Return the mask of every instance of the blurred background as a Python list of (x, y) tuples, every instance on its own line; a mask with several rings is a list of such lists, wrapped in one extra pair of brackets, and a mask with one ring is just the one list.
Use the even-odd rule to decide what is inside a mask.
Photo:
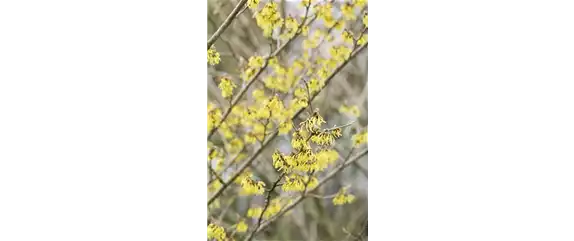
[[(368, 172), (367, 155), (355, 165), (350, 166), (327, 184), (320, 188), (320, 193), (327, 195), (334, 194), (343, 186), (350, 186), (350, 192), (357, 197), (353, 203), (341, 206), (334, 206), (331, 199), (310, 198), (305, 200), (294, 209), (293, 213), (280, 219), (263, 233), (256, 240), (347, 240), (348, 236), (347, 232), (358, 233), (365, 224), (367, 216)], [(331, 82), (313, 102), (314, 108), (318, 108), (329, 126), (346, 124), (354, 120), (356, 122), (343, 131), (344, 138), (337, 142), (336, 148), (342, 158), (348, 155), (353, 145), (350, 136), (361, 130), (368, 130), (368, 77), (368, 48), (350, 62)], [(217, 76), (226, 75), (239, 78), (241, 67), (245, 65), (250, 56), (268, 54), (270, 44), (276, 44), (265, 38), (253, 17), (253, 12), (248, 9), (237, 18), (214, 44), (221, 57), (221, 64), (208, 67), (208, 101), (218, 103), (224, 107), (228, 101), (222, 98), (215, 80)], [(207, 39), (214, 33), (240, 0), (208, 0)], [(275, 148), (288, 149), (291, 141), (285, 137), (279, 136), (272, 145), (263, 152), (253, 166), (258, 177), (268, 183), (277, 176), (271, 165), (257, 164), (268, 162)], [(210, 212), (224, 216), (230, 227), (237, 221), (237, 217), (227, 213), (245, 214), (251, 202), (263, 202), (252, 198), (235, 197), (230, 204), (222, 203), (219, 208), (210, 208)], [(300, 36), (287, 46), (287, 50), (278, 58), (288, 61), (298, 58), (303, 54), (302, 42), (306, 37)], [(300, 1), (276, 1), (283, 16), (304, 16), (304, 9), (299, 7)], [(342, 42), (341, 31), (331, 29), (330, 34), (335, 40), (331, 42), (325, 41), (319, 47), (316, 54), (328, 57), (328, 48)], [(356, 106), (360, 113), (358, 117), (339, 112), (342, 106)], [(310, 32), (320, 28), (326, 28), (317, 20), (310, 26)], [(339, 7), (333, 7), (334, 17), (340, 17)], [(334, 1), (333, 5), (339, 5), (347, 1)], [(353, 23), (348, 23), (348, 28), (354, 28)], [(356, 14), (361, 17), (361, 8)], [(260, 6), (266, 2), (261, 0)]]

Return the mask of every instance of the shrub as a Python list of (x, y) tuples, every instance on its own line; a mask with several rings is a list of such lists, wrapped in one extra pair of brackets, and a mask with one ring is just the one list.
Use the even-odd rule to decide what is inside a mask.
[[(343, 183), (349, 181), (340, 178), (344, 170), (355, 168), (366, 176), (366, 169), (358, 162), (366, 160), (367, 152), (366, 103), (366, 83), (348, 71), (350, 63), (357, 60), (361, 54), (366, 54), (368, 29), (367, 2), (356, 0), (343, 2), (303, 0), (290, 10), (301, 14), (286, 14), (285, 1), (240, 0), (235, 5), (223, 0), (210, 2), (210, 18), (226, 11), (224, 5), (234, 6), (219, 25), (214, 19), (209, 19), (215, 29), (208, 39), (208, 64), (210, 95), (208, 102), (208, 240), (251, 240), (255, 238), (267, 240), (328, 240), (359, 239), (366, 235), (366, 195), (355, 195), (353, 185)], [(347, 86), (334, 90), (330, 96), (326, 93), (334, 82), (342, 82)], [(366, 69), (357, 71), (355, 67), (355, 75), (365, 75)], [(358, 85), (363, 89), (358, 95), (353, 87)], [(357, 173), (353, 173), (350, 179), (357, 179)], [(346, 209), (343, 213), (332, 210)], [(342, 76), (355, 81), (345, 81)]]

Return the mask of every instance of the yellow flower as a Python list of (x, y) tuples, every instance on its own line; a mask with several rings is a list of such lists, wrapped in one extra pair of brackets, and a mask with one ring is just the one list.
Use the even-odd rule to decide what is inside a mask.
[(357, 19), (356, 18), (355, 12), (354, 10), (354, 6), (348, 3), (346, 3), (341, 6), (341, 10), (345, 19), (349, 21)]
[(241, 151), (244, 146), (244, 145), (241, 139), (237, 138), (236, 138), (229, 142), (229, 145), (227, 149), (229, 153), (237, 153)]
[(301, 7), (306, 7), (310, 5), (312, 1), (313, 0), (302, 0), (299, 5)]
[(352, 137), (353, 142), (355, 147), (358, 147), (362, 145), (363, 144), (368, 142), (368, 132), (364, 131), (364, 132), (356, 134)]
[(281, 211), (282, 206), (281, 205), (281, 200), (279, 199), (275, 199), (271, 201), (263, 216), (264, 219), (268, 219)]
[(314, 188), (318, 185), (318, 181), (316, 177), (303, 176), (295, 174), (291, 174), (293, 175), (287, 176), (285, 178), (285, 182), (282, 186), (283, 191), (287, 192), (292, 191), (304, 191), (305, 189), (305, 184), (307, 184), (307, 190), (313, 189)]
[(220, 208), (221, 204), (220, 206), (220, 199), (218, 199), (214, 200), (211, 204), (211, 205), (208, 206), (208, 209), (216, 209)]
[(217, 108), (213, 109), (208, 112), (208, 131), (210, 131), (217, 126), (220, 122), (222, 117), (222, 113), (221, 109)]
[(258, 207), (254, 208), (252, 208), (248, 209), (247, 213), (247, 217), (256, 218), (257, 218), (261, 215), (262, 211), (262, 208)]
[(367, 26), (368, 28), (368, 13), (365, 13), (363, 17), (362, 21), (366, 28)]
[(366, 38), (368, 38), (368, 34), (364, 34), (361, 36), (362, 37), (358, 39), (357, 42), (358, 45), (365, 45), (363, 44), (367, 43), (368, 39)]
[(215, 65), (220, 63), (220, 54), (214, 49), (216, 48), (212, 46), (207, 52), (208, 54), (208, 63), (211, 65)]
[(255, 136), (251, 133), (246, 133), (244, 137), (245, 143), (252, 144), (256, 142), (257, 140)]
[(273, 164), (274, 168), (275, 168), (278, 170), (287, 170), (289, 167), (289, 165), (284, 155), (282, 154), (277, 150), (276, 149), (272, 156)]
[(301, 134), (301, 132), (299, 131), (295, 131), (292, 136), (291, 144), (293, 148), (294, 149), (299, 150), (304, 149), (308, 149), (309, 145), (309, 144)]
[(221, 89), (221, 93), (222, 97), (227, 98), (231, 97), (233, 94), (233, 89), (237, 87), (229, 78), (225, 77), (223, 77), (220, 82), (219, 87)]
[(270, 110), (266, 107), (264, 106), (256, 110), (256, 117), (260, 119), (266, 119), (270, 118)]
[(325, 131), (318, 133), (314, 134), (311, 138), (311, 141), (319, 145), (328, 146), (332, 145), (337, 138), (340, 137), (340, 130), (335, 129), (330, 131)]
[[(223, 170), (224, 166), (224, 159), (220, 158), (222, 159), (217, 159), (216, 161), (216, 165), (214, 169), (214, 171), (219, 172)], [(218, 175), (220, 175), (219, 173)]]
[[(315, 8), (317, 16), (318, 17), (322, 19), (326, 22), (327, 22), (326, 19), (332, 18), (332, 4), (330, 3), (323, 3), (325, 4), (318, 5), (317, 4)], [(331, 27), (332, 25), (330, 26), (326, 25), (327, 27)]]
[(315, 111), (309, 118), (300, 124), (303, 128), (304, 129), (312, 133), (317, 132), (320, 128), (323, 123), (327, 123), (326, 122), (321, 115), (320, 115), (318, 111)]
[(308, 97), (307, 90), (305, 88), (299, 87), (295, 89), (294, 94), (295, 97), (300, 99), (302, 98), (306, 98)]
[(331, 56), (331, 57), (342, 62), (347, 59), (350, 55), (352, 51), (349, 47), (343, 46), (334, 46), (329, 49)]
[(266, 126), (261, 123), (256, 123), (253, 127), (253, 129), (251, 133), (259, 140), (262, 141), (265, 135), (265, 133), (268, 128), (266, 128)]
[(248, 0), (247, 4), (249, 8), (253, 10), (257, 9), (258, 5), (260, 1), (261, 0)]
[(267, 107), (271, 112), (275, 114), (279, 113), (283, 110), (284, 106), (282, 101), (277, 97), (279, 96), (275, 96), (268, 102)]
[(241, 194), (246, 195), (262, 195), (264, 192), (265, 183), (261, 181), (256, 181), (254, 180), (250, 177), (245, 177), (241, 182), (242, 191)]
[[(324, 67), (320, 69), (316, 72), (316, 74), (324, 83), (324, 79), (325, 81), (329, 76), (331, 72), (327, 68)], [(321, 81), (320, 83), (322, 83)]]
[(271, 37), (273, 30), (279, 27), (283, 24), (283, 20), (280, 14), (277, 9), (277, 3), (273, 2), (269, 2), (255, 16), (257, 25), (263, 30), (263, 35), (266, 37)]
[(241, 220), (236, 226), (236, 232), (241, 233), (243, 233), (247, 231), (248, 227), (244, 220)]
[(344, 31), (343, 31), (342, 35), (344, 42), (351, 44), (354, 42), (354, 38), (352, 33), (350, 31), (346, 30)]
[(218, 156), (218, 152), (215, 148), (214, 150), (209, 152), (208, 155), (208, 160), (212, 160), (216, 157)]
[(259, 89), (256, 89), (252, 91), (252, 96), (256, 99), (254, 100), (261, 101), (265, 98), (265, 94), (263, 90)]
[(234, 137), (234, 133), (231, 129), (227, 123), (228, 122), (225, 122), (220, 126), (219, 131), (223, 135), (225, 139), (229, 140)]
[(292, 130), (293, 124), (291, 120), (286, 120), (288, 121), (282, 122), (279, 126), (279, 134), (287, 134)]
[(294, 102), (292, 104), (294, 109), (295, 108), (297, 110), (301, 108), (307, 107), (308, 106), (308, 102), (307, 98), (298, 98), (293, 100)]
[(223, 241), (226, 239), (226, 235), (225, 230), (221, 227), (215, 224), (212, 223), (208, 225), (208, 239), (214, 239), (218, 241)]
[(351, 194), (347, 194), (347, 188), (342, 188), (333, 199), (333, 204), (336, 205), (343, 205), (349, 203), (351, 203), (355, 200), (355, 196)]
[[(315, 78), (311, 78), (308, 84), (309, 90), (312, 95), (318, 92), (323, 88), (325, 84), (324, 81), (320, 81), (319, 79)], [(326, 76), (325, 77), (326, 79)]]
[(339, 154), (337, 151), (333, 150), (322, 150), (315, 154), (318, 170), (321, 171), (328, 167), (329, 165), (333, 163), (339, 159)]
[(282, 35), (281, 37), (286, 40), (291, 38), (295, 35), (298, 28), (298, 24), (296, 19), (292, 17), (287, 17), (285, 21), (284, 30), (285, 31)]
[(276, 56), (269, 58), (268, 63), (268, 65), (274, 68), (277, 66), (278, 66), (279, 62)]
[(323, 17), (323, 20), (326, 27), (329, 28), (334, 27), (336, 25), (337, 21), (332, 15), (327, 15)]
[(263, 57), (259, 56), (251, 56), (248, 62), (248, 66), (251, 68), (256, 69), (261, 68), (264, 64), (264, 62)]
[(353, 0), (354, 5), (360, 8), (364, 7), (367, 3), (367, 0)]
[(255, 75), (256, 74), (256, 70), (252, 68), (246, 68), (241, 74), (241, 78), (246, 82), (251, 80)]
[(246, 170), (239, 174), (239, 176), (234, 180), (234, 184), (235, 183), (240, 185), (246, 177), (247, 178), (251, 178), (252, 174), (252, 172), (248, 169)]
[[(345, 25), (345, 22), (341, 20), (340, 20), (335, 23), (334, 28), (335, 29), (339, 31), (343, 29)], [(334, 36), (330, 35), (326, 37), (328, 42), (332, 42), (333, 41), (333, 37)]]
[(222, 184), (219, 180), (217, 180), (213, 181), (209, 186), (208, 184), (208, 193), (214, 193), (221, 188)]

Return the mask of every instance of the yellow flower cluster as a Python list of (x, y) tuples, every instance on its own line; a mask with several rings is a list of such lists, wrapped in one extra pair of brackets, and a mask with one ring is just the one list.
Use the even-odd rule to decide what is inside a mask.
[(305, 50), (314, 49), (318, 47), (321, 42), (321, 40), (327, 36), (327, 33), (324, 31), (320, 29), (316, 29), (318, 30), (314, 30), (312, 36), (303, 40), (303, 47)]
[(352, 33), (350, 31), (346, 30), (342, 32), (342, 37), (344, 42), (349, 44), (353, 44), (354, 42), (354, 37)]
[(224, 229), (221, 227), (215, 224), (212, 223), (208, 225), (208, 229), (207, 233), (208, 239), (214, 239), (218, 241), (222, 241), (226, 240), (227, 236)]
[(208, 186), (208, 193), (214, 193), (221, 188), (222, 184), (219, 180), (216, 180), (214, 181), (210, 184)]
[(332, 13), (333, 13), (332, 8), (332, 3), (328, 2), (324, 3), (316, 6), (315, 8), (317, 16), (319, 19), (323, 20), (324, 25), (328, 28), (329, 28), (333, 27), (336, 23), (337, 22), (334, 17)]
[(368, 139), (368, 132), (365, 131), (357, 134), (356, 134), (352, 137), (353, 143), (355, 147), (358, 147), (365, 143), (367, 143)]
[[(271, 200), (265, 211), (262, 216), (263, 219), (268, 219), (272, 217), (276, 214), (280, 212), (283, 207), (285, 202), (282, 198), (276, 198), (272, 200)], [(248, 208), (247, 215), (245, 216), (256, 219), (260, 217), (262, 212), (263, 212), (263, 208), (261, 207), (253, 207), (249, 209)]]
[(245, 176), (241, 181), (242, 192), (240, 192), (244, 195), (262, 195), (264, 192), (265, 183), (261, 181), (257, 181), (253, 180), (250, 176)]
[(341, 130), (340, 128), (336, 128), (336, 129), (326, 131), (322, 131), (316, 134), (312, 135), (311, 140), (313, 142), (319, 145), (325, 146), (329, 146), (334, 144), (335, 140), (342, 136)]
[(250, 9), (254, 10), (257, 9), (257, 8), (259, 4), (260, 0), (249, 0), (247, 1), (247, 5)]
[(243, 141), (240, 139), (236, 137), (230, 141), (227, 145), (226, 149), (230, 154), (234, 154), (238, 153), (243, 149), (244, 145)]
[(365, 44), (366, 42), (367, 44), (368, 38), (368, 34), (364, 34), (357, 40), (357, 44), (360, 46)]
[(209, 64), (211, 65), (215, 65), (220, 63), (220, 54), (216, 51), (214, 47), (212, 46), (207, 52), (208, 57), (207, 59)]
[(234, 183), (239, 184), (241, 184), (245, 178), (251, 178), (252, 174), (253, 175), (251, 171), (248, 169), (247, 169), (241, 173), (234, 181)]
[(292, 155), (284, 156), (279, 153), (274, 154), (273, 161), (274, 167), (281, 171), (288, 173), (296, 171), (299, 172), (313, 172), (324, 171), (329, 165), (334, 163), (339, 157), (338, 151), (330, 150), (321, 150), (316, 153), (313, 153), (309, 150), (301, 152)]
[(283, 20), (277, 8), (278, 8), (277, 3), (273, 2), (269, 2), (255, 15), (257, 25), (263, 30), (263, 35), (270, 38), (274, 30), (279, 27), (283, 24)]
[(246, 221), (242, 220), (240, 222), (236, 224), (236, 232), (241, 233), (243, 233), (247, 231), (248, 227), (248, 225), (244, 222)]
[(226, 77), (222, 77), (220, 81), (219, 88), (221, 89), (221, 93), (222, 97), (227, 98), (231, 97), (233, 94), (233, 90), (237, 87), (234, 82), (230, 79)]
[(221, 109), (213, 107), (214, 108), (209, 109), (208, 107), (208, 132), (210, 131), (221, 122), (222, 117), (222, 113)]
[(248, 65), (249, 68), (258, 69), (264, 66), (264, 60), (262, 56), (253, 56), (249, 58)]
[(278, 198), (271, 200), (271, 201), (263, 216), (264, 219), (268, 219), (280, 212), (283, 206), (282, 205), (282, 200)]
[(355, 200), (355, 196), (347, 193), (347, 188), (342, 188), (333, 199), (333, 204), (336, 205), (342, 205), (346, 204), (351, 203)]
[(354, 7), (355, 6), (349, 3), (344, 3), (341, 7), (341, 11), (343, 14), (343, 18), (344, 16), (345, 20), (352, 21), (350, 20), (355, 20), (356, 18)]
[(296, 33), (299, 25), (296, 19), (292, 17), (288, 17), (285, 19), (284, 32), (281, 36), (281, 37), (283, 40), (287, 40), (295, 36)]
[(363, 17), (362, 21), (366, 28), (367, 26), (368, 28), (368, 13), (365, 13), (363, 16)]
[(302, 128), (303, 129), (312, 133), (318, 132), (321, 127), (322, 124), (327, 122), (321, 117), (318, 111), (315, 111), (310, 118), (309, 118), (300, 124)]
[(270, 65), (274, 71), (274, 74), (271, 74), (264, 79), (265, 86), (270, 89), (282, 93), (288, 93), (295, 85), (299, 79), (297, 74), (301, 72), (303, 68), (303, 64), (296, 61), (289, 67), (282, 66), (278, 62), (274, 61), (270, 61)]
[(252, 208), (248, 209), (247, 213), (247, 217), (256, 218), (258, 218), (261, 214), (263, 210), (261, 207), (255, 207), (257, 208)]
[(342, 45), (340, 46), (335, 46), (331, 47), (329, 51), (333, 59), (339, 62), (344, 62), (350, 55), (352, 51), (349, 47)]
[(293, 174), (289, 175), (291, 176), (286, 176), (285, 178), (285, 182), (282, 186), (282, 190), (286, 192), (294, 191), (298, 191), (298, 192), (315, 188), (318, 184), (318, 181), (316, 177), (302, 176), (303, 175)]
[(313, 0), (301, 0), (300, 4), (298, 5), (301, 7), (306, 7), (310, 5), (312, 1)]
[[(314, 95), (320, 91), (325, 85), (325, 80), (328, 74), (326, 72), (324, 76), (321, 76), (321, 79), (313, 78), (310, 79), (308, 85), (309, 91), (311, 95)], [(323, 71), (327, 71), (323, 69), (318, 72)]]

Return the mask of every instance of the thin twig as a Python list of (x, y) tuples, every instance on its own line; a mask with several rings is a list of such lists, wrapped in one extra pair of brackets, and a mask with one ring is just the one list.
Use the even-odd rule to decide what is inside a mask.
[(207, 49), (211, 49), (210, 48), (213, 44), (219, 37), (230, 25), (241, 9), (247, 2), (247, 0), (241, 0), (232, 11), (230, 14), (222, 24), (212, 36), (208, 39), (207, 44)]
[(330, 199), (335, 197), (339, 194), (336, 193), (335, 194), (324, 196), (313, 194), (307, 194), (308, 198), (309, 197), (320, 199)]
[(353, 124), (357, 121), (355, 120), (352, 121), (346, 124), (339, 126), (335, 126), (331, 128), (325, 129), (322, 131), (330, 131), (341, 128), (344, 128)]
[[(285, 173), (282, 173), (273, 184), (271, 188), (268, 192), (266, 197), (264, 206), (257, 220), (257, 223), (253, 230), (250, 232), (252, 233), (256, 231), (260, 226), (263, 218), (264, 213), (265, 213), (268, 208), (270, 204), (271, 194), (273, 192), (285, 175)], [(250, 233), (248, 241), (251, 241), (253, 237), (253, 235), (251, 234)]]

